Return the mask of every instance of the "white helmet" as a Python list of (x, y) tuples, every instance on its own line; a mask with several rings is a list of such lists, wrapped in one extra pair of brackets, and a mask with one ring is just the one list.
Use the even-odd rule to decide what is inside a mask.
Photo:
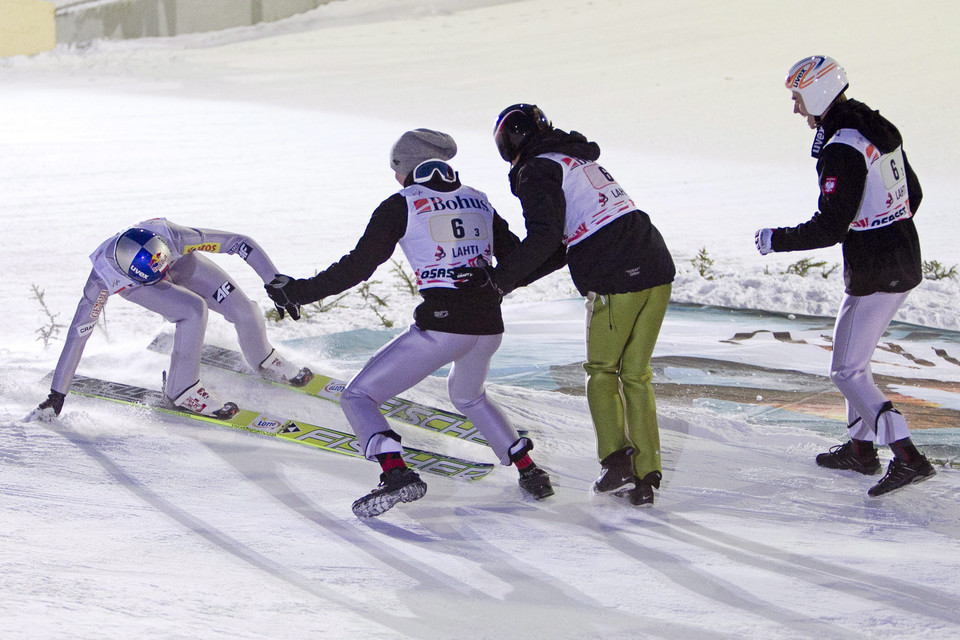
[(845, 72), (836, 60), (825, 56), (812, 56), (798, 62), (792, 66), (786, 78), (785, 85), (788, 90), (799, 93), (803, 101), (803, 105), (809, 115), (820, 118), (836, 98), (848, 88), (849, 84)]

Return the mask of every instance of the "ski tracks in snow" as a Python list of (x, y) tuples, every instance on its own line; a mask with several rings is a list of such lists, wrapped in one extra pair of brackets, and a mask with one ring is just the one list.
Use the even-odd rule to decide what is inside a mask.
[[(633, 639), (639, 631), (650, 637), (686, 639), (693, 635), (707, 639), (724, 637), (695, 626), (615, 609), (551, 574), (548, 567), (538, 567), (518, 553), (500, 549), (494, 541), (487, 540), (488, 531), (502, 532), (504, 526), (495, 521), (504, 518), (511, 520), (519, 513), (540, 511), (538, 505), (527, 504), (511, 486), (512, 497), (504, 497), (505, 506), (491, 511), (471, 506), (450, 508), (430, 505), (430, 491), (424, 500), (398, 507), (389, 518), (358, 520), (351, 515), (341, 519), (281, 474), (260, 471), (246, 476), (270, 496), (318, 527), (318, 535), (339, 538), (369, 560), (376, 580), (368, 586), (370, 599), (387, 602), (394, 596), (413, 617), (391, 615), (387, 606), (371, 610), (371, 621), (411, 637), (522, 637), (535, 638), (552, 636), (557, 623), (572, 634), (594, 637)], [(245, 459), (226, 450), (216, 452), (239, 471), (244, 472)], [(464, 620), (483, 620), (482, 628), (464, 629)], [(396, 584), (409, 582), (413, 586), (398, 589)], [(432, 479), (432, 487), (444, 482)]]
[[(302, 626), (303, 610), (331, 613), (343, 628), (360, 629), (369, 638), (552, 636), (558, 628), (577, 636), (616, 638), (846, 638), (864, 637), (852, 620), (907, 636), (919, 630), (932, 631), (960, 626), (959, 602), (951, 576), (926, 575), (928, 563), (915, 575), (898, 569), (911, 566), (907, 534), (920, 545), (958, 540), (957, 482), (950, 472), (910, 490), (870, 503), (860, 495), (874, 479), (817, 469), (806, 459), (823, 438), (808, 434), (790, 449), (778, 447), (783, 441), (796, 441), (797, 433), (771, 433), (731, 419), (711, 418), (709, 425), (693, 424), (683, 412), (663, 419), (665, 482), (654, 509), (638, 510), (589, 490), (595, 468), (583, 442), (559, 445), (543, 434), (542, 462), (554, 477), (558, 495), (539, 503), (521, 498), (512, 469), (499, 470), (480, 483), (431, 478), (428, 496), (376, 519), (357, 521), (349, 511), (350, 500), (368, 489), (377, 465), (300, 450), (248, 435), (158, 420), (167, 431), (138, 451), (136, 434), (129, 436), (115, 427), (98, 434), (71, 420), (51, 427), (145, 506), (190, 532), (209, 547), (239, 562), (298, 602)], [(221, 460), (186, 473), (188, 485), (207, 474), (238, 478), (238, 495), (255, 500), (250, 508), (209, 496), (178, 498), (176, 483), (163, 484), (169, 453), (204, 460), (195, 443)], [(530, 415), (574, 421), (559, 408), (534, 406)], [(876, 555), (889, 554), (894, 569), (883, 569)], [(5, 447), (2, 456), (15, 462), (17, 448)], [(8, 434), (26, 440), (29, 427)], [(808, 531), (823, 526), (823, 538)]]

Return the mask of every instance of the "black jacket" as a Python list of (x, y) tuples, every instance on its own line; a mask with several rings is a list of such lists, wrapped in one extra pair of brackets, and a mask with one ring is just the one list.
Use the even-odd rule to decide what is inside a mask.
[(496, 281), (506, 291), (527, 281), (543, 276), (567, 263), (575, 285), (582, 296), (591, 291), (600, 294), (624, 293), (640, 291), (672, 282), (675, 275), (674, 263), (662, 237), (645, 212), (636, 210), (613, 221), (567, 250), (563, 244), (566, 210), (566, 201), (562, 187), (562, 169), (555, 161), (535, 156), (552, 152), (563, 153), (577, 158), (594, 161), (600, 157), (600, 147), (594, 142), (590, 142), (580, 133), (551, 129), (540, 134), (523, 151), (509, 174), (511, 189), (521, 202), (527, 235), (518, 248), (497, 264)]
[[(313, 278), (295, 280), (285, 289), (292, 302), (300, 304), (310, 303), (346, 290), (369, 278), (379, 266), (391, 257), (406, 231), (407, 221), (407, 202), (401, 194), (397, 193), (383, 201), (375, 210), (362, 236), (353, 250)], [(504, 329), (500, 308), (501, 296), (489, 287), (468, 289), (427, 288), (420, 291), (424, 301), (415, 310), (414, 319), (418, 328), (449, 333), (472, 335), (493, 335), (503, 333)], [(493, 228), (494, 254), (498, 259), (519, 245), (519, 240), (509, 229), (507, 222), (494, 212)], [(436, 191), (454, 191), (461, 186), (461, 182), (448, 183), (435, 176), (432, 180), (424, 185)]]
[[(819, 145), (828, 142), (839, 129), (856, 129), (882, 153), (889, 153), (903, 143), (899, 131), (877, 112), (855, 99), (836, 104), (828, 110), (817, 133), (814, 150), (821, 193), (818, 205), (819, 211), (807, 222), (796, 227), (775, 229), (772, 238), (773, 251), (807, 250), (830, 246), (842, 242), (845, 289), (849, 295), (863, 296), (878, 292), (905, 292), (922, 282), (921, 255), (918, 235), (912, 218), (903, 219), (887, 226), (861, 231), (849, 231), (850, 225), (856, 217), (863, 194), (867, 172), (866, 161), (861, 153), (848, 145), (839, 143), (827, 145), (820, 150)], [(920, 184), (904, 153), (910, 209), (915, 214), (923, 196)], [(830, 189), (823, 187), (829, 178)]]

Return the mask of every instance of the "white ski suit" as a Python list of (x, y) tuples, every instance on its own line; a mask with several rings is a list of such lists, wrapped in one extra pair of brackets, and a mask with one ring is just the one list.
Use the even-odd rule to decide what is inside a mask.
[(171, 249), (171, 265), (165, 277), (155, 284), (143, 285), (128, 278), (116, 262), (114, 249), (121, 232), (104, 241), (91, 256), (93, 266), (67, 335), (51, 386), (52, 391), (67, 394), (88, 339), (109, 296), (115, 294), (161, 315), (176, 326), (173, 347), (165, 392), (170, 399), (176, 398), (199, 380), (200, 357), (209, 310), (219, 313), (236, 328), (239, 345), (248, 363), (255, 369), (274, 351), (266, 336), (264, 317), (259, 307), (232, 282), (226, 272), (199, 252), (222, 253), (241, 256), (266, 284), (277, 274), (276, 267), (259, 245), (248, 236), (230, 232), (181, 226), (160, 217), (132, 226), (146, 229), (162, 237)]

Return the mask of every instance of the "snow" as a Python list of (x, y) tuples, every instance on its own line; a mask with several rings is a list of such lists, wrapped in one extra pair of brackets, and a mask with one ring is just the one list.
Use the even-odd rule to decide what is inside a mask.
[[(836, 56), (851, 75), (851, 94), (895, 121), (925, 190), (917, 221), (925, 257), (949, 268), (957, 262), (953, 206), (960, 198), (960, 135), (954, 125), (957, 5), (943, 0), (908, 9), (902, 3), (850, 1), (815, 15), (808, 3), (681, 0), (660, 5), (612, 0), (343, 0), (282, 22), (168, 39), (104, 42), (0, 61), (0, 209), (3, 219), (0, 397), (0, 490), (4, 536), (0, 546), (0, 619), (9, 638), (350, 638), (689, 638), (947, 638), (960, 630), (960, 483), (954, 470), (879, 501), (865, 497), (872, 479), (817, 470), (811, 458), (843, 437), (837, 421), (780, 423), (715, 403), (660, 402), (665, 481), (653, 509), (637, 511), (589, 492), (598, 470), (584, 397), (509, 381), (509, 364), (574, 365), (582, 336), (579, 299), (563, 272), (507, 297), (504, 362), (489, 392), (536, 441), (535, 459), (551, 472), (558, 494), (542, 504), (520, 498), (513, 469), (499, 468), (479, 483), (427, 476), (428, 496), (369, 522), (352, 517), (349, 503), (377, 483), (375, 465), (265, 438), (70, 396), (60, 420), (48, 425), (21, 420), (48, 392), (39, 379), (55, 366), (63, 335), (45, 348), (36, 331), (50, 323), (30, 288), (37, 286), (57, 323), (68, 324), (89, 269), (88, 254), (108, 235), (140, 219), (163, 215), (182, 224), (244, 231), (259, 240), (284, 272), (306, 276), (352, 249), (374, 207), (397, 188), (386, 161), (389, 147), (404, 130), (423, 126), (450, 132), (461, 147), (455, 163), (466, 182), (484, 190), (518, 233), (524, 224), (489, 135), (495, 115), (513, 101), (536, 101), (560, 128), (579, 130), (602, 145), (604, 163), (660, 227), (680, 267), (672, 301), (780, 313), (735, 313), (722, 322), (694, 313), (668, 318), (656, 356), (683, 355), (824, 375), (829, 355), (818, 343), (840, 301), (839, 248), (761, 257), (752, 244), (757, 227), (795, 225), (812, 215), (816, 197), (810, 132), (792, 109), (782, 78), (793, 61), (817, 52)], [(106, 328), (91, 339), (78, 372), (156, 388), (166, 358), (144, 348), (165, 322), (118, 299), (106, 307)], [(341, 306), (298, 323), (269, 323), (270, 338), (327, 375), (350, 375), (363, 358), (339, 354), (320, 338), (368, 329), (381, 339), (389, 331), (355, 292)], [(253, 406), (349, 430), (337, 405), (277, 391), (229, 373), (204, 369), (207, 385)], [(930, 344), (956, 354), (958, 279), (923, 282), (896, 320), (940, 331)], [(388, 263), (373, 278), (393, 331), (409, 323), (415, 298), (401, 291)], [(492, 462), (492, 454), (470, 444), (398, 427), (407, 443)], [(880, 351), (879, 372), (957, 383), (959, 369), (943, 359), (930, 371), (908, 368)], [(742, 353), (718, 346), (738, 331), (779, 330), (786, 326), (807, 345), (787, 345), (762, 334)], [(256, 275), (233, 257), (217, 259), (267, 311)], [(446, 407), (443, 379), (431, 378), (406, 395)], [(909, 392), (956, 410), (957, 390), (929, 387)], [(231, 328), (212, 316), (208, 341), (236, 348)], [(803, 257), (826, 263), (804, 277), (782, 273)], [(709, 280), (691, 262), (703, 248), (714, 262)]]

